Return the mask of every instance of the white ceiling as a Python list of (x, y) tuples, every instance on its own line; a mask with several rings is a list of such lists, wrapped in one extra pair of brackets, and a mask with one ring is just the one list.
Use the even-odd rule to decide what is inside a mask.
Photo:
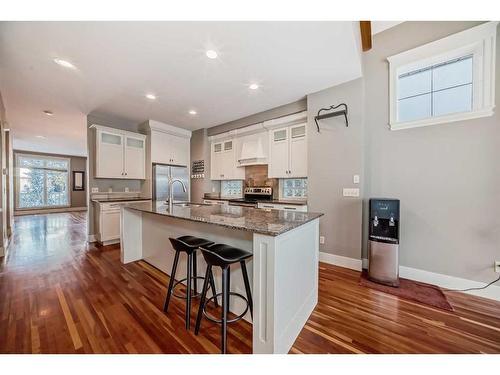
[[(79, 155), (86, 155), (86, 115), (95, 112), (116, 116), (139, 123), (147, 119), (153, 119), (191, 130), (216, 125), (301, 99), (308, 94), (361, 76), (361, 68), (357, 22), (326, 22), (0, 22), (0, 88), (14, 140), (14, 148)], [(53, 58), (67, 59), (76, 65), (76, 70), (66, 69), (54, 63)], [(215, 49), (219, 54), (219, 59), (209, 60), (205, 54), (206, 49)], [(255, 91), (247, 89), (250, 82), (256, 82), (262, 87)], [(158, 97), (155, 102), (145, 98), (145, 93), (154, 93)], [(42, 112), (47, 109), (55, 113), (51, 118)], [(199, 113), (193, 117), (187, 113), (191, 108)]]

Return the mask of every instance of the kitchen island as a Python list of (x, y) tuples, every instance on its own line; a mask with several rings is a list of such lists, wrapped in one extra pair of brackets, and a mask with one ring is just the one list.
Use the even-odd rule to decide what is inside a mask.
[[(245, 319), (253, 323), (253, 353), (287, 353), (316, 305), (318, 296), (319, 218), (322, 214), (306, 212), (294, 212), (259, 209), (235, 206), (175, 205), (171, 210), (162, 202), (130, 203), (121, 209), (121, 259), (124, 264), (143, 259), (165, 273), (170, 274), (174, 256), (169, 237), (191, 235), (241, 248), (253, 252), (253, 259), (247, 263), (254, 302), (252, 322), (248, 313)], [(244, 286), (239, 265), (231, 268), (231, 291), (244, 294)], [(236, 314), (244, 309), (240, 300), (232, 297), (229, 309)], [(181, 257), (177, 271), (176, 279), (185, 278), (186, 260)], [(205, 265), (202, 255), (198, 254), (198, 275), (203, 275)], [(221, 286), (220, 270), (214, 269), (218, 292)], [(203, 334), (203, 325), (214, 323), (204, 321), (199, 335)]]

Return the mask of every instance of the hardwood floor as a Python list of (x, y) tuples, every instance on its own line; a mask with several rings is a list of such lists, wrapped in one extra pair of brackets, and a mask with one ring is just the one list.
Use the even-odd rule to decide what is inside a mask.
[[(0, 266), (0, 353), (219, 353), (219, 327), (204, 320), (199, 337), (184, 329), (183, 300), (173, 299), (168, 314), (163, 314), (162, 307), (168, 277), (144, 262), (121, 265), (118, 246), (99, 248), (86, 243), (86, 213), (73, 213), (16, 217), (13, 242)], [(500, 303), (459, 293), (447, 293), (455, 312), (450, 312), (425, 306), (358, 285), (358, 272), (321, 263), (319, 303), (294, 345), (290, 353), (500, 353)], [(229, 327), (228, 347), (231, 353), (251, 353), (251, 324), (241, 321)]]

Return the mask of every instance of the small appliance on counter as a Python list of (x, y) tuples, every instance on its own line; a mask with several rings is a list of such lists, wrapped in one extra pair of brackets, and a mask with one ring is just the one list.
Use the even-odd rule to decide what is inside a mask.
[(400, 201), (396, 199), (383, 199), (373, 198), (369, 200), (369, 224), (368, 255), (369, 259), (368, 278), (373, 281), (395, 287), (399, 286), (399, 244), (400, 238), (399, 234), (400, 224)]

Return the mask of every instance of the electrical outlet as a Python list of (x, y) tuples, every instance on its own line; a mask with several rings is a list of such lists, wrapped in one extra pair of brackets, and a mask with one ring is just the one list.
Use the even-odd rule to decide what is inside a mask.
[(494, 265), (495, 271), (496, 273), (500, 273), (500, 261), (495, 261)]
[(360, 188), (343, 188), (343, 196), (346, 197), (359, 197)]
[(100, 190), (96, 187), (92, 187), (91, 192), (94, 193), (98, 193), (99, 191)]
[(320, 244), (324, 244), (325, 242), (325, 237), (324, 236), (320, 236), (319, 239)]

